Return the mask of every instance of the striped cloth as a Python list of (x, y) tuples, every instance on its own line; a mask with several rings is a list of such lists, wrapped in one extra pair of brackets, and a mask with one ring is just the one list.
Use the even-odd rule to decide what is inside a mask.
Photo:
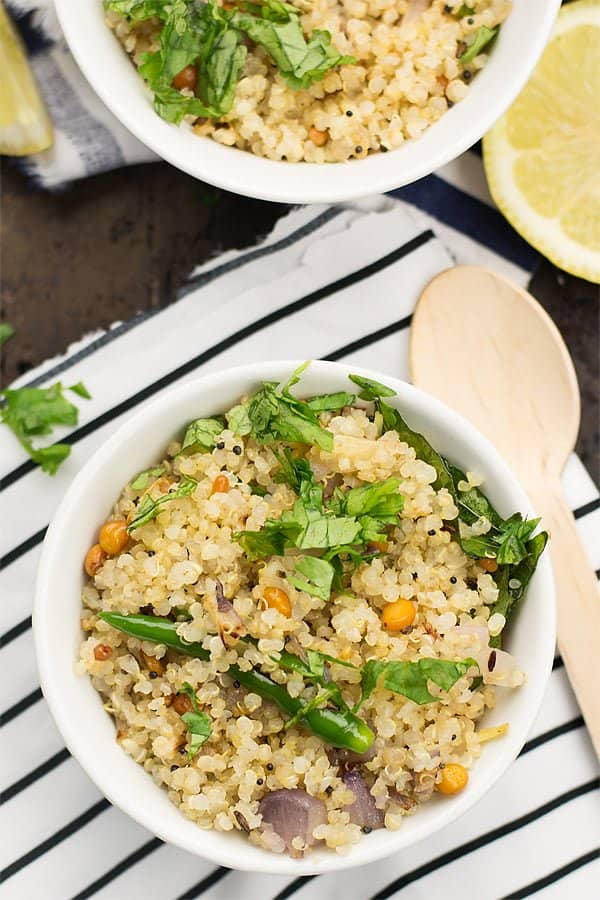
[[(68, 383), (84, 380), (94, 399), (81, 402), (81, 424), (66, 436), (73, 453), (52, 480), (26, 460), (7, 428), (0, 431), (2, 486), (1, 593), (3, 747), (0, 864), (4, 866), (4, 895), (12, 900), (95, 898), (99, 900), (181, 900), (201, 897), (211, 900), (279, 900), (293, 896), (301, 900), (380, 900), (393, 896), (403, 900), (486, 900), (542, 894), (546, 900), (598, 898), (600, 814), (598, 766), (559, 656), (556, 660), (546, 700), (525, 747), (508, 773), (469, 814), (428, 841), (364, 868), (304, 879), (232, 872), (161, 842), (106, 801), (65, 748), (40, 692), (33, 650), (30, 615), (37, 561), (47, 524), (71, 480), (92, 453), (132, 411), (174, 385), (229, 365), (267, 359), (319, 357), (373, 367), (394, 376), (407, 377), (408, 330), (415, 301), (426, 281), (455, 261), (483, 262), (525, 284), (533, 257), (486, 202), (478, 155), (471, 153), (442, 172), (400, 192), (404, 202), (381, 198), (349, 208), (308, 207), (288, 214), (260, 246), (240, 252), (229, 252), (195, 270), (176, 304), (99, 333), (26, 377), (21, 383), (48, 384), (60, 377)], [(564, 472), (564, 486), (594, 567), (600, 567), (600, 502), (598, 493), (575, 455)]]

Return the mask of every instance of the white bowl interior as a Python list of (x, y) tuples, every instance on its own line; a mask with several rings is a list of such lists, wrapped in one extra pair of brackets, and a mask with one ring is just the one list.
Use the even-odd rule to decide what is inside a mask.
[[(116, 743), (114, 727), (89, 679), (75, 675), (74, 666), (82, 636), (79, 623), (83, 557), (124, 484), (138, 472), (160, 459), (170, 439), (179, 435), (188, 420), (224, 411), (263, 380), (285, 379), (298, 363), (285, 361), (246, 366), (218, 373), (174, 389), (141, 410), (101, 447), (73, 481), (48, 531), (40, 565), (34, 611), (34, 635), (43, 691), (66, 744), (106, 797), (163, 840), (232, 868), (298, 875), (328, 871), (369, 862), (398, 850), (428, 836), (460, 816), (490, 788), (517, 755), (535, 718), (551, 668), (555, 637), (554, 589), (548, 555), (543, 555), (507, 644), (528, 674), (527, 683), (517, 691), (498, 691), (497, 708), (486, 716), (485, 725), (510, 721), (509, 733), (503, 739), (489, 744), (472, 772), (468, 789), (453, 799), (436, 798), (403, 824), (398, 832), (378, 831), (364, 838), (346, 857), (327, 850), (318, 850), (301, 861), (259, 850), (239, 835), (204, 831), (179, 812), (152, 780)], [(438, 401), (407, 384), (365, 369), (314, 361), (302, 379), (301, 388), (305, 395), (348, 389), (347, 374), (353, 370), (391, 385), (399, 395), (392, 399), (412, 426), (423, 431), (438, 450), (468, 469), (484, 475), (486, 492), (504, 515), (518, 510), (531, 515), (529, 502), (509, 469), (486, 439), (465, 421)]]
[(136, 137), (168, 162), (199, 179), (234, 192), (263, 199), (291, 203), (335, 202), (386, 191), (412, 182), (434, 171), (478, 141), (515, 98), (527, 80), (547, 39), (561, 0), (513, 0), (514, 8), (501, 30), (487, 65), (474, 81), (466, 98), (447, 113), (417, 141), (410, 141), (391, 153), (372, 155), (363, 160), (323, 165), (271, 161), (194, 135), (189, 129), (168, 125), (153, 112), (151, 96), (113, 34), (104, 24), (101, 0), (55, 0), (56, 8), (69, 46), (86, 77), (109, 109)]

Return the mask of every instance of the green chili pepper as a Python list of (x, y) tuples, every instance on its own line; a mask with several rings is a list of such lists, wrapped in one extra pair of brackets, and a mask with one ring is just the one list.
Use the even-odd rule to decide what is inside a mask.
[[(332, 746), (360, 753), (366, 752), (373, 743), (374, 734), (363, 720), (348, 710), (337, 710), (318, 707), (307, 712), (301, 719), (314, 733)], [(139, 614), (127, 615), (117, 613), (101, 612), (99, 617), (116, 629), (136, 638), (164, 644), (170, 648), (187, 655), (207, 660), (211, 655), (199, 642), (185, 642), (177, 633), (177, 624), (168, 619)], [(231, 677), (250, 690), (273, 702), (283, 711), (293, 717), (302, 712), (302, 701), (292, 697), (282, 685), (277, 684), (258, 670), (243, 671), (236, 664), (228, 669)]]
[[(364, 721), (349, 711), (324, 708), (310, 710), (302, 719), (314, 733), (333, 746), (362, 753), (369, 749), (374, 739), (374, 734)], [(299, 699), (291, 697), (287, 690), (257, 670), (242, 671), (236, 665), (229, 668), (229, 674), (247, 688), (275, 703), (278, 707), (291, 716), (297, 715), (302, 709), (303, 704)]]
[(138, 614), (124, 614), (108, 612), (101, 612), (98, 617), (113, 627), (135, 638), (165, 645), (184, 654), (205, 660), (210, 659), (210, 653), (197, 642), (185, 642), (179, 635), (176, 629), (180, 623), (174, 623), (171, 619)]

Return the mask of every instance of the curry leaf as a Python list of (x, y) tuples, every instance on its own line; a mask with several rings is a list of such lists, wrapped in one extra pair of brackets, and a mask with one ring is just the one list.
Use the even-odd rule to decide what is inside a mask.
[(251, 494), (262, 497), (264, 497), (268, 492), (267, 488), (255, 481), (248, 482)]
[(445, 460), (444, 461), (454, 481), (455, 487), (455, 497), (459, 511), (460, 519), (470, 525), (479, 519), (486, 518), (494, 526), (499, 526), (503, 520), (489, 500), (478, 487), (471, 486), (466, 490), (461, 490), (461, 484), (468, 484), (467, 475), (460, 469)]

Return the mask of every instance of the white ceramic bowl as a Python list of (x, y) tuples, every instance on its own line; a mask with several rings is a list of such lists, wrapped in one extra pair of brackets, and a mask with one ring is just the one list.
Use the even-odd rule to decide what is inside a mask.
[(69, 46), (80, 67), (94, 89), (114, 115), (140, 140), (162, 158), (196, 178), (236, 193), (268, 200), (292, 203), (336, 202), (387, 191), (415, 181), (455, 158), (479, 140), (516, 97), (532, 71), (548, 38), (561, 0), (513, 0), (514, 8), (501, 30), (487, 65), (474, 81), (467, 97), (448, 112), (417, 141), (408, 142), (393, 152), (373, 155), (359, 161), (322, 165), (271, 161), (236, 149), (225, 147), (208, 138), (200, 138), (184, 127), (178, 128), (163, 121), (153, 112), (151, 95), (114, 36), (104, 23), (101, 0), (55, 0), (56, 9)]
[[(262, 380), (285, 380), (299, 363), (286, 361), (251, 365), (219, 372), (168, 391), (162, 398), (142, 408), (99, 449), (75, 478), (49, 528), (40, 563), (34, 611), (34, 632), (42, 689), (69, 750), (109, 800), (163, 840), (230, 868), (299, 875), (324, 872), (370, 862), (428, 837), (463, 814), (487, 792), (516, 757), (534, 721), (551, 668), (555, 642), (555, 618), (553, 583), (548, 555), (544, 553), (510, 636), (509, 647), (529, 675), (526, 684), (517, 691), (498, 691), (497, 709), (485, 715), (485, 725), (510, 721), (509, 734), (487, 746), (472, 771), (467, 791), (451, 799), (436, 797), (395, 832), (382, 830), (365, 837), (345, 857), (328, 850), (317, 850), (301, 861), (269, 853), (250, 844), (241, 834), (201, 830), (168, 801), (167, 794), (116, 744), (114, 727), (88, 677), (75, 675), (74, 666), (82, 636), (80, 628), (80, 596), (83, 583), (82, 561), (122, 487), (139, 471), (160, 460), (169, 441), (179, 435), (187, 422), (199, 416), (209, 416), (230, 408), (242, 394), (254, 390)], [(532, 515), (529, 502), (510, 470), (489, 442), (461, 417), (434, 398), (405, 383), (372, 371), (328, 362), (313, 362), (300, 383), (304, 395), (348, 389), (347, 374), (354, 371), (388, 384), (398, 392), (392, 400), (413, 427), (423, 431), (438, 450), (470, 470), (483, 474), (487, 493), (503, 515), (519, 510)]]

